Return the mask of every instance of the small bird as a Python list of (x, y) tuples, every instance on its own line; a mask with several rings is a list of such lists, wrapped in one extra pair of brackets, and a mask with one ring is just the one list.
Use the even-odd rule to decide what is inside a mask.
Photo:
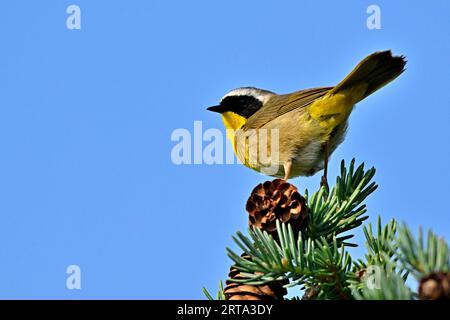
[[(347, 131), (349, 117), (356, 103), (367, 97), (399, 76), (405, 69), (406, 61), (404, 56), (392, 56), (391, 51), (380, 51), (367, 56), (340, 83), (333, 87), (324, 87), (308, 89), (280, 95), (270, 91), (251, 87), (243, 87), (232, 90), (222, 98), (219, 105), (207, 108), (207, 110), (220, 113), (237, 158), (246, 166), (260, 172), (287, 180), (292, 177), (312, 175), (323, 169), (324, 171), (321, 184), (327, 186), (327, 169), (329, 157), (344, 139)], [(261, 133), (262, 129), (269, 131), (277, 129), (276, 144), (272, 135), (268, 132), (264, 141), (266, 150), (269, 155), (264, 162), (258, 157), (263, 149), (258, 149), (263, 140)], [(265, 169), (269, 166), (277, 168), (268, 173)], [(257, 150), (253, 159), (250, 150)], [(272, 154), (277, 151), (276, 157)]]

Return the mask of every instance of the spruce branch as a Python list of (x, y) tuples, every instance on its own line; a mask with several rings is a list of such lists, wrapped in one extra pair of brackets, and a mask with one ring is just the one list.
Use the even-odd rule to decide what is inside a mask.
[(436, 272), (450, 272), (450, 250), (448, 245), (443, 238), (441, 238), (436, 235), (430, 230), (428, 232), (426, 244), (424, 240), (422, 228), (419, 229), (418, 238), (416, 239), (405, 224), (399, 230), (398, 244), (400, 251), (400, 258), (403, 263), (403, 266), (410, 271), (417, 280), (419, 280), (429, 274)]
[(373, 234), (372, 225), (371, 223), (363, 227), (364, 234), (366, 239), (366, 247), (368, 252), (365, 256), (368, 265), (386, 265), (394, 259), (395, 261), (396, 248), (397, 250), (396, 239), (397, 223), (393, 218), (388, 224), (383, 227), (381, 221), (380, 215), (377, 222), (377, 231), (376, 235)]
[[(336, 184), (329, 193), (322, 187), (310, 197), (302, 197), (295, 186), (279, 179), (264, 182), (254, 189), (247, 203), (250, 229), (248, 235), (238, 232), (232, 239), (243, 252), (240, 256), (227, 247), (227, 254), (234, 261), (225, 288), (220, 283), (217, 299), (242, 300), (283, 299), (287, 287), (297, 286), (304, 291), (303, 299), (359, 299), (382, 300), (438, 299), (450, 299), (450, 249), (446, 242), (429, 230), (426, 243), (420, 228), (417, 240), (405, 225), (399, 228), (395, 219), (383, 226), (379, 217), (375, 228), (371, 223), (363, 227), (367, 252), (363, 259), (353, 260), (346, 250), (346, 246), (356, 246), (346, 241), (354, 236), (348, 232), (362, 225), (363, 221), (368, 218), (365, 200), (378, 186), (373, 180), (375, 169), (364, 170), (364, 163), (356, 168), (354, 158), (347, 169), (343, 160), (341, 164), (341, 172), (336, 180)], [(420, 283), (418, 293), (412, 292), (405, 282), (411, 272)], [(204, 288), (207, 299), (213, 299), (212, 295)]]
[(254, 285), (260, 285), (274, 281), (291, 280), (289, 286), (302, 285), (306, 289), (315, 287), (318, 292), (317, 297), (324, 298), (341, 297), (339, 298), (349, 297), (350, 293), (347, 288), (347, 281), (352, 262), (350, 255), (345, 251), (344, 244), (338, 244), (338, 240), (334, 236), (331, 246), (327, 239), (323, 237), (315, 240), (311, 239), (304, 240), (301, 232), (295, 236), (290, 225), (282, 224), (277, 220), (277, 227), (279, 243), (268, 233), (259, 229), (249, 230), (251, 239), (239, 232), (234, 240), (241, 249), (253, 259), (245, 259), (228, 248), (228, 254), (245, 278), (234, 281)]
[(398, 265), (391, 262), (396, 262), (399, 260), (398, 256), (397, 233), (397, 223), (393, 218), (388, 224), (383, 227), (380, 215), (377, 222), (376, 234), (374, 234), (371, 222), (362, 228), (366, 239), (365, 244), (367, 251), (365, 255), (365, 261), (359, 258), (355, 263), (355, 269), (359, 272), (371, 265), (382, 266), (387, 266), (388, 264), (392, 266), (398, 267)]
[(227, 247), (228, 256), (236, 263), (236, 268), (240, 270), (245, 279), (234, 281), (242, 282), (254, 285), (261, 285), (273, 281), (287, 279), (286, 273), (302, 274), (303, 270), (307, 269), (306, 262), (307, 254), (311, 249), (311, 241), (304, 243), (300, 232), (298, 240), (296, 240), (291, 226), (286, 227), (286, 225), (276, 221), (278, 233), (281, 245), (268, 233), (257, 228), (253, 229), (249, 229), (250, 238), (237, 231), (237, 236), (233, 238), (235, 242), (251, 259), (245, 259)]
[(365, 244), (367, 251), (365, 255), (365, 260), (359, 259), (354, 262), (353, 275), (349, 281), (353, 290), (366, 290), (367, 281), (372, 281), (375, 277), (379, 283), (378, 277), (380, 276), (379, 271), (382, 270), (386, 276), (392, 273), (398, 273), (405, 282), (409, 274), (409, 272), (399, 264), (397, 238), (397, 222), (393, 219), (384, 227), (381, 222), (381, 217), (379, 217), (377, 223), (376, 234), (374, 234), (371, 222), (362, 228), (366, 239)]
[(212, 295), (209, 292), (206, 287), (203, 287), (202, 290), (204, 294), (208, 300), (225, 300), (224, 290), (223, 286), (223, 282), (221, 281), (219, 281), (219, 287), (218, 291), (216, 295), (216, 299), (214, 299)]
[[(355, 160), (353, 158), (347, 171), (344, 159), (341, 163), (341, 174), (337, 177), (335, 185), (324, 201), (323, 196), (326, 190), (323, 187), (317, 192), (312, 195), (308, 200), (310, 211), (309, 222), (304, 235), (309, 238), (316, 239), (323, 237), (330, 241), (333, 237), (353, 229), (361, 225), (363, 221), (369, 217), (365, 214), (367, 210), (366, 205), (361, 203), (378, 187), (376, 183), (371, 181), (375, 173), (375, 167), (364, 172), (364, 162), (355, 170)], [(337, 238), (339, 243), (343, 242), (347, 246), (356, 246), (356, 245), (345, 241), (353, 237), (353, 235), (346, 235)], [(308, 194), (307, 189), (305, 194)]]
[(352, 293), (356, 300), (411, 300), (413, 297), (411, 290), (406, 286), (404, 277), (395, 271), (393, 266), (384, 265), (372, 270), (377, 270), (377, 272), (366, 276), (363, 282), (365, 285), (359, 288), (354, 288)]

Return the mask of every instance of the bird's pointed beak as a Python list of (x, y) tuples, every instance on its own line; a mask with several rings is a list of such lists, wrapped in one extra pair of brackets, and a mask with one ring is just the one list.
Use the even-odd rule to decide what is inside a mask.
[(218, 105), (214, 106), (212, 106), (207, 108), (208, 111), (217, 112), (217, 113), (221, 113), (225, 111), (223, 107), (224, 106)]

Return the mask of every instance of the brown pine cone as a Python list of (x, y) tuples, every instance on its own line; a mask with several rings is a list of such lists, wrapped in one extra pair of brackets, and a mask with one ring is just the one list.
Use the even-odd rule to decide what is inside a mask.
[[(295, 186), (280, 179), (276, 179), (272, 181), (267, 181), (255, 187), (247, 201), (246, 208), (249, 214), (249, 226), (256, 227), (268, 232), (277, 240), (276, 219), (280, 220), (280, 222), (289, 223), (292, 227), (295, 235), (306, 226), (306, 221), (308, 217), (308, 211), (305, 198), (300, 195)], [(236, 267), (231, 266), (229, 276), (224, 293), (227, 300), (283, 300), (287, 292), (284, 285), (288, 284), (288, 280), (282, 281), (276, 281), (258, 286), (233, 282), (235, 280), (244, 278)], [(241, 255), (246, 259), (251, 259), (248, 255)]]
[(424, 300), (450, 300), (450, 273), (440, 272), (437, 273), (432, 273), (428, 275), (421, 279), (419, 287), (419, 299)]
[(276, 224), (277, 219), (282, 222), (291, 224), (294, 232), (296, 234), (305, 227), (308, 216), (308, 209), (305, 198), (300, 194), (295, 186), (281, 179), (276, 179), (272, 181), (267, 181), (262, 184), (257, 185), (253, 190), (246, 204), (246, 209), (249, 214), (249, 225), (252, 227), (257, 227), (268, 232), (275, 238), (277, 237)]
[[(229, 278), (226, 282), (226, 286), (224, 292), (226, 300), (283, 300), (283, 297), (287, 294), (287, 290), (282, 286), (288, 283), (285, 281), (279, 281), (271, 282), (267, 284), (258, 286), (254, 285), (244, 284), (233, 282), (232, 279), (242, 279), (244, 278), (240, 273), (233, 265), (230, 269)], [(244, 254), (241, 256), (249, 260), (251, 258)]]

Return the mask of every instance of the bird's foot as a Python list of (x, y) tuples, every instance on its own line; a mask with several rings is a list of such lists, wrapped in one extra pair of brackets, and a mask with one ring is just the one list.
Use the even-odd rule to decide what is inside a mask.
[(291, 173), (292, 167), (292, 160), (287, 160), (286, 162), (285, 160), (284, 166), (284, 170), (285, 174), (284, 179), (286, 182), (289, 178)]
[(329, 193), (329, 187), (328, 183), (327, 178), (324, 174), (321, 179), (320, 188), (324, 187), (324, 194), (323, 196), (325, 202), (328, 197)]

